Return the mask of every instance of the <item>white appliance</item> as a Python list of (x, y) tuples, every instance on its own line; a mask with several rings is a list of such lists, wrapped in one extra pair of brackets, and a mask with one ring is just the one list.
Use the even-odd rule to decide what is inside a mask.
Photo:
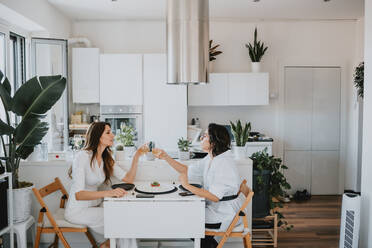
[(352, 193), (343, 193), (342, 206), (341, 222), (340, 237), (339, 248), (357, 248), (358, 246), (359, 235), (360, 221), (360, 211), (361, 199), (360, 195)]

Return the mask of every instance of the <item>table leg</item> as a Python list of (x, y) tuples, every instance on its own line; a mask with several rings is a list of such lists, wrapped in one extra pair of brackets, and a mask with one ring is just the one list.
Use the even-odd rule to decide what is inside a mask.
[(200, 248), (201, 243), (201, 239), (199, 238), (195, 238), (194, 243), (194, 248)]
[(116, 239), (114, 238), (110, 238), (110, 248), (116, 248)]

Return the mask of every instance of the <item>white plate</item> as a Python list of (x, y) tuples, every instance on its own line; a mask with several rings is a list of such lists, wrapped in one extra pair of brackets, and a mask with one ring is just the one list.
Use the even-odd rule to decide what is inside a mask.
[(136, 185), (136, 188), (138, 191), (150, 193), (161, 193), (171, 191), (175, 188), (175, 185), (169, 184), (160, 183), (160, 186), (151, 186), (150, 182), (149, 184), (142, 184)]

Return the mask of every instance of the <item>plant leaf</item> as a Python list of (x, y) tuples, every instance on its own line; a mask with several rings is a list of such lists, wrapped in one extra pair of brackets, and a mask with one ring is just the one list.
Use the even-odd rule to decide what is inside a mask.
[(27, 159), (30, 154), (34, 151), (34, 146), (23, 146), (19, 147), (16, 151), (17, 155), (21, 158), (23, 159)]
[(36, 115), (39, 117), (47, 112), (59, 99), (63, 93), (65, 89), (66, 85), (66, 79), (60, 76), (50, 76), (46, 77), (40, 77), (40, 83), (36, 77), (32, 78), (25, 83), (19, 88), (14, 96), (13, 101), (12, 111), (18, 115), (23, 116), (24, 119), (29, 117), (31, 118)]
[(48, 123), (46, 122), (42, 122), (37, 118), (32, 118), (30, 119), (23, 119), (16, 129), (15, 128), (14, 136), (15, 142), (20, 146), (16, 149), (23, 149), (19, 147), (26, 146), (34, 146), (40, 144), (40, 143), (42, 139), (46, 134), (48, 130)]
[(13, 101), (10, 95), (11, 89), (10, 83), (9, 82), (7, 78), (6, 77), (3, 83), (0, 83), (0, 96), (3, 103), (4, 107), (6, 111), (10, 111), (12, 107), (12, 103)]
[(14, 128), (11, 126), (7, 124), (1, 120), (0, 121), (0, 135), (9, 135), (13, 133), (14, 133)]

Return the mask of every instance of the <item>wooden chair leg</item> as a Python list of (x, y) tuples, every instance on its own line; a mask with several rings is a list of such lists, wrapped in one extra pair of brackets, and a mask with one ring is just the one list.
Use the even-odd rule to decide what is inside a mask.
[(53, 247), (56, 248), (60, 247), (59, 246), (59, 239), (57, 234), (55, 234), (54, 245)]
[(247, 238), (243, 237), (243, 242), (244, 248), (248, 248), (247, 244), (246, 239)]
[(250, 234), (248, 234), (243, 238), (245, 246), (248, 248), (252, 248), (252, 246)]
[(65, 248), (71, 248), (69, 244), (67, 242), (65, 238), (62, 233), (57, 231), (57, 234), (59, 238), (63, 244)]
[(225, 242), (227, 241), (228, 237), (227, 236), (223, 236), (223, 237), (219, 243), (217, 247), (218, 248), (222, 248)]
[(42, 228), (41, 227), (37, 227), (37, 231), (35, 239), (34, 248), (39, 248), (40, 240), (41, 236), (41, 232)]
[(94, 248), (98, 248), (98, 247), (95, 240), (93, 236), (89, 231), (88, 229), (87, 232), (85, 232), (86, 235), (93, 247)]

